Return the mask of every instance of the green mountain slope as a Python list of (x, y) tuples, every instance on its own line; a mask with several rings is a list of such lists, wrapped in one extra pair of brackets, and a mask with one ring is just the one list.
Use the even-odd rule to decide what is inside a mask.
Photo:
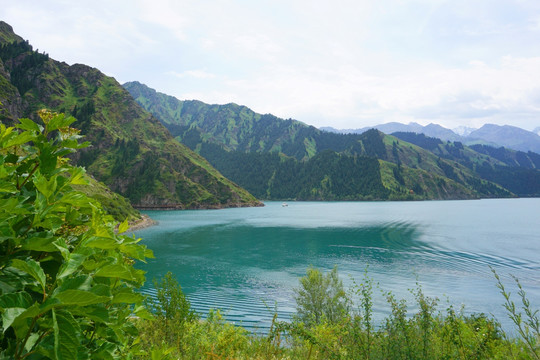
[[(84, 65), (76, 64), (71, 66), (51, 59), (46, 55), (35, 52), (27, 42), (9, 42), (13, 35), (3, 34), (0, 39), (9, 39), (1, 44), (0, 51), (1, 68), (0, 75), (0, 101), (3, 105), (0, 121), (11, 122), (19, 116), (34, 117), (37, 109), (46, 108), (75, 116), (79, 120), (75, 124), (94, 146), (80, 152), (74, 160), (87, 168), (89, 173), (115, 191), (127, 197), (136, 206), (142, 208), (215, 208), (235, 206), (251, 206), (260, 204), (252, 195), (224, 177), (204, 159), (176, 141), (159, 121), (139, 106), (125, 89), (113, 78), (106, 76), (98, 70)], [(0, 29), (5, 32), (10, 29), (3, 25)]]
[[(297, 121), (289, 120), (282, 120), (272, 115), (264, 115), (258, 114), (246, 107), (234, 104), (220, 105), (209, 105), (199, 101), (181, 101), (173, 97), (160, 93), (137, 82), (132, 82), (122, 85), (130, 92), (137, 102), (159, 119), (181, 142), (191, 147), (197, 143), (206, 142), (218, 144), (228, 151), (233, 150), (252, 152), (280, 152), (301, 160), (315, 155), (313, 136), (319, 133), (317, 129)], [(299, 145), (295, 140), (299, 138), (306, 139), (305, 143)]]
[(446, 142), (420, 134), (399, 132), (392, 135), (415, 144), (428, 150), (439, 157), (458, 164), (468, 172), (476, 174), (482, 178), (498, 184), (519, 196), (540, 196), (540, 155), (536, 153), (511, 150), (503, 147), (497, 148), (479, 144), (468, 147), (459, 142)]
[[(173, 97), (159, 93), (137, 82), (123, 84), (141, 105), (153, 113), (179, 140), (205, 157), (226, 176), (259, 197), (270, 199), (310, 199), (333, 200), (390, 199), (456, 199), (513, 196), (510, 191), (481, 177), (478, 173), (454, 159), (442, 157), (421, 147), (384, 134), (376, 130), (369, 130), (362, 134), (339, 134), (324, 132), (297, 121), (280, 119), (271, 115), (257, 114), (245, 107), (233, 104), (221, 105), (207, 105), (198, 101), (181, 101)], [(470, 152), (491, 162), (500, 163), (496, 160), (470, 150)]]

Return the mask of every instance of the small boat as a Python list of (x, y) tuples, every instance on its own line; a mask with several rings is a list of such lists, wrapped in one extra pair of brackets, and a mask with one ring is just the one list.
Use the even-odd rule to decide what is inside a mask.
[(283, 204), (282, 202), (282, 207), (288, 207), (288, 204), (284, 202)]

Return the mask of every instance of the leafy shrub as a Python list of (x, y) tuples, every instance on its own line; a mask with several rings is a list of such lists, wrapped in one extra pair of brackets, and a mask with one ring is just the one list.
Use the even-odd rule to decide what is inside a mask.
[(22, 118), (16, 128), (0, 125), (0, 310), (1, 318), (0, 341), (0, 358), (23, 359), (112, 359), (129, 357), (137, 331), (130, 319), (131, 315), (145, 316), (146, 312), (142, 304), (143, 297), (134, 290), (144, 283), (144, 273), (134, 268), (135, 260), (143, 261), (152, 254), (134, 238), (119, 234), (128, 229), (127, 221), (120, 225), (117, 234), (113, 218), (103, 212), (100, 204), (71, 186), (85, 184), (83, 169), (71, 166), (65, 156), (86, 145), (78, 143), (78, 131), (69, 127), (76, 119), (42, 110), (38, 113), (44, 125)]
[(139, 322), (138, 326), (143, 330), (142, 342), (146, 348), (156, 348), (155, 344), (165, 344), (172, 347), (179, 348), (183, 338), (187, 324), (194, 321), (198, 321), (198, 315), (192, 310), (189, 302), (183, 293), (180, 285), (170, 271), (160, 281), (154, 280), (154, 286), (156, 290), (156, 300), (151, 299), (147, 301), (147, 307), (153, 310), (154, 316), (148, 321)]
[(348, 315), (349, 305), (349, 300), (344, 289), (343, 284), (338, 275), (337, 267), (334, 267), (332, 271), (324, 275), (319, 270), (312, 268), (308, 268), (306, 276), (300, 279), (300, 287), (295, 290), (295, 298), (297, 305), (297, 311), (296, 320), (302, 322), (308, 326), (319, 324), (323, 322), (335, 323), (339, 322)]
[[(202, 320), (191, 310), (189, 301), (185, 297), (180, 286), (170, 271), (159, 281), (153, 281), (157, 291), (156, 301), (150, 301), (150, 305), (154, 311), (154, 317), (150, 319), (140, 319), (136, 324), (141, 334), (141, 343), (144, 350), (139, 353), (141, 358), (147, 358), (149, 354), (152, 359), (190, 359), (237, 358), (248, 351), (250, 342), (252, 338), (248, 336), (247, 330), (227, 322), (219, 311), (211, 310), (206, 319)], [(260, 349), (260, 344), (254, 347)]]

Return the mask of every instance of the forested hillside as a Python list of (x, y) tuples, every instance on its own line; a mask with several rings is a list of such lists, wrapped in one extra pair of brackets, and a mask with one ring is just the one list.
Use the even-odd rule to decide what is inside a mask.
[[(461, 142), (444, 141), (412, 133), (397, 133), (391, 136), (372, 129), (360, 134), (341, 134), (325, 132), (297, 121), (280, 119), (272, 115), (260, 115), (246, 107), (234, 104), (220, 105), (208, 105), (198, 101), (182, 101), (149, 88), (137, 82), (123, 84), (139, 103), (158, 118), (178, 140), (201, 154), (226, 176), (259, 197), (267, 199), (320, 199), (324, 200), (401, 199), (459, 199), (485, 197), (540, 196), (540, 173), (536, 165), (538, 154), (514, 152), (515, 163), (505, 162), (484, 149), (464, 146)], [(374, 166), (373, 160), (377, 160), (378, 166)]]
[(144, 208), (215, 208), (233, 206), (250, 206), (260, 204), (253, 196), (224, 177), (203, 158), (175, 140), (158, 120), (139, 106), (125, 89), (113, 78), (106, 76), (97, 69), (81, 64), (70, 65), (50, 59), (48, 55), (34, 51), (30, 44), (16, 36), (9, 25), (2, 23), (0, 27), (0, 101), (2, 105), (0, 120), (8, 124), (20, 117), (37, 118), (37, 110), (44, 108), (74, 116), (78, 121), (73, 125), (80, 129), (92, 146), (73, 157), (77, 164), (85, 166), (90, 174), (113, 190), (127, 197), (134, 205)]
[(444, 142), (439, 139), (428, 137), (422, 134), (410, 133), (394, 133), (392, 135), (426, 149), (440, 157), (458, 163), (476, 173), (483, 178), (500, 185), (519, 196), (540, 196), (540, 155), (533, 152), (516, 151), (502, 147), (498, 148), (479, 144), (468, 147), (459, 142)]
[[(137, 82), (123, 84), (138, 102), (157, 117), (177, 139), (206, 158), (226, 176), (259, 197), (269, 199), (349, 199), (353, 200), (372, 199), (459, 199), (485, 197), (539, 196), (538, 169), (516, 170), (487, 152), (477, 151), (458, 142), (448, 142), (411, 133), (401, 133), (402, 139), (384, 134), (373, 129), (360, 134), (341, 134), (325, 132), (297, 121), (280, 119), (272, 115), (257, 114), (246, 107), (234, 104), (220, 105), (208, 105), (198, 101), (182, 101), (149, 88)], [(513, 182), (506, 181), (508, 176), (516, 178)], [(375, 159), (379, 166), (368, 165)], [(357, 177), (365, 178), (366, 182), (358, 181)], [(341, 186), (349, 181), (349, 186)]]

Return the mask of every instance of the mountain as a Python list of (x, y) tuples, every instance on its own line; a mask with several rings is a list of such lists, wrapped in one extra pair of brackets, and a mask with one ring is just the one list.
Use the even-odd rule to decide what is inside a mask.
[(84, 166), (91, 175), (131, 201), (136, 206), (142, 208), (215, 208), (235, 206), (248, 206), (260, 204), (252, 195), (223, 176), (204, 159), (174, 139), (163, 125), (134, 101), (130, 94), (113, 78), (105, 75), (97, 69), (81, 64), (70, 65), (50, 59), (48, 55), (33, 51), (32, 46), (15, 35), (10, 25), (0, 22), (0, 100), (1, 104), (0, 120), (5, 123), (12, 123), (21, 116), (34, 118), (37, 110), (43, 108), (72, 115), (79, 120), (73, 125), (80, 129), (93, 146), (78, 153), (74, 159), (77, 164)]
[(358, 129), (352, 129), (340, 130), (329, 127), (320, 128), (323, 130), (337, 133), (350, 134), (360, 134), (370, 129), (374, 128), (386, 134), (391, 134), (397, 132), (403, 132), (422, 133), (428, 136), (440, 138), (440, 139), (450, 141), (457, 141), (461, 140), (460, 136), (455, 133), (451, 130), (443, 127), (437, 124), (428, 124), (427, 126), (423, 126), (417, 123), (413, 122), (406, 124), (395, 122), (391, 122), (389, 123), (381, 124), (370, 127), (366, 127)]
[(227, 176), (261, 198), (274, 199), (319, 200), (372, 200), (467, 199), (481, 197), (502, 197), (511, 196), (510, 192), (496, 185), (478, 178), (473, 172), (462, 165), (438, 157), (418, 147), (382, 133), (376, 130), (370, 130), (361, 135), (358, 139), (356, 147), (340, 153), (330, 150), (323, 150), (310, 159), (302, 161), (276, 153), (259, 153), (235, 151), (225, 151), (218, 145), (203, 142), (200, 146), (200, 153)]
[(24, 41), (24, 39), (18, 35), (14, 33), (12, 26), (2, 21), (0, 21), (0, 44), (15, 43)]
[(332, 133), (341, 133), (345, 134), (348, 133), (346, 129), (340, 130), (332, 127), (328, 127), (328, 126), (326, 127), (319, 127), (319, 130)]
[(403, 124), (395, 122), (383, 124), (351, 130), (352, 129), (341, 130), (328, 127), (320, 128), (324, 130), (335, 133), (351, 133), (360, 134), (372, 128), (378, 129), (386, 134), (392, 134), (398, 132), (404, 133), (406, 132), (423, 134), (429, 137), (438, 138), (445, 141), (458, 141), (467, 145), (482, 144), (497, 147), (503, 146), (511, 149), (523, 151), (529, 151), (540, 153), (540, 127), (532, 132), (517, 127), (506, 125), (502, 126), (491, 124), (487, 124), (479, 129), (464, 127), (457, 128), (453, 131), (436, 124), (429, 124), (425, 126), (415, 123)]
[[(124, 86), (138, 103), (155, 116), (166, 126), (173, 135), (179, 138), (181, 142), (193, 149), (202, 137), (205, 142), (218, 144), (228, 151), (235, 150), (253, 152), (282, 152), (299, 160), (311, 157), (319, 150), (314, 148), (315, 144), (313, 138), (320, 134), (319, 130), (298, 121), (280, 119), (270, 114), (261, 115), (244, 106), (235, 104), (217, 105), (209, 105), (196, 100), (186, 101), (180, 101), (173, 97), (156, 91), (138, 82), (127, 82)], [(298, 144), (294, 141), (298, 138), (306, 138), (306, 143)]]
[[(182, 101), (149, 88), (137, 82), (123, 84), (141, 105), (153, 113), (182, 142), (202, 155), (225, 175), (257, 196), (267, 199), (338, 200), (386, 199), (453, 199), (512, 196), (512, 191), (481, 176), (476, 170), (480, 165), (493, 168), (499, 166), (510, 169), (506, 164), (486, 154), (480, 153), (458, 142), (442, 142), (439, 153), (372, 129), (360, 134), (339, 134), (320, 130), (297, 121), (280, 119), (272, 115), (259, 115), (244, 106), (234, 104), (210, 105), (197, 101)], [(519, 195), (540, 195), (533, 187), (520, 189)], [(355, 181), (362, 177), (369, 180), (365, 182)], [(438, 126), (432, 126), (433, 131), (440, 130)], [(535, 175), (537, 170), (530, 169)]]
[(486, 141), (516, 150), (529, 151), (540, 153), (540, 136), (534, 133), (517, 127), (506, 125), (502, 126), (491, 124), (486, 124), (479, 129), (471, 132), (467, 138), (468, 143), (477, 140)]
[(465, 146), (460, 142), (444, 142), (440, 139), (428, 137), (423, 134), (411, 133), (394, 133), (393, 136), (426, 149), (438, 157), (458, 163), (469, 169), (485, 180), (496, 183), (515, 194), (519, 196), (540, 196), (540, 154), (529, 152), (516, 151), (502, 147), (494, 147), (480, 144)]

